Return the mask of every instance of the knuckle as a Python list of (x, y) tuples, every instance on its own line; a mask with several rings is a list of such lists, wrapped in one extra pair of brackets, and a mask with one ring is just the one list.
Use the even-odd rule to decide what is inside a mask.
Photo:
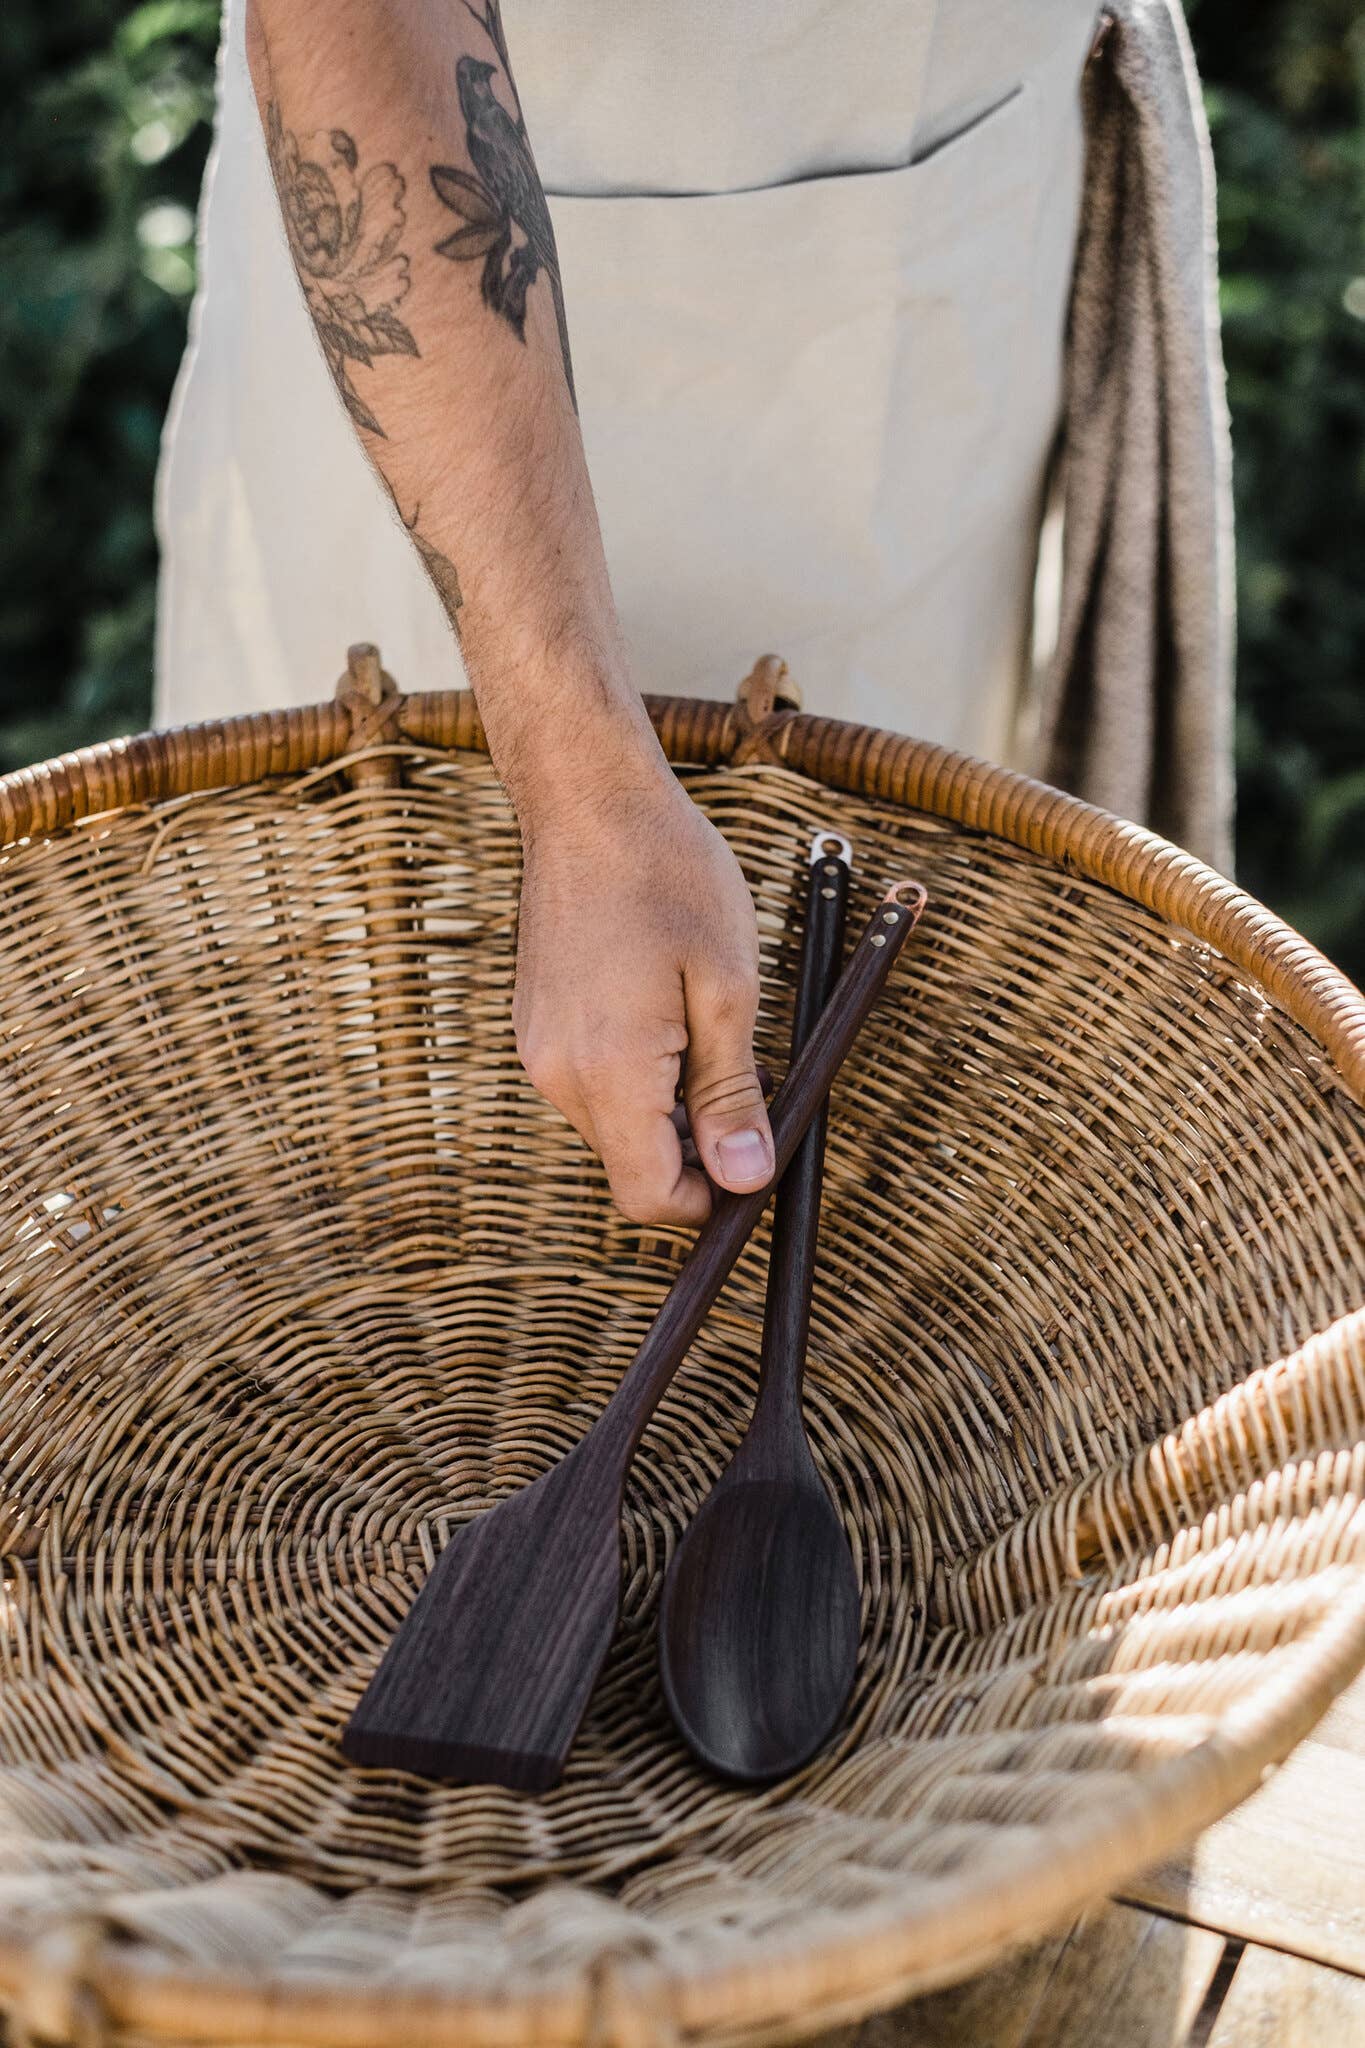
[(711, 1007), (717, 1018), (724, 1022), (738, 1023), (752, 1017), (757, 1005), (757, 975), (745, 966), (733, 965), (722, 970), (713, 981), (711, 991)]
[(571, 1098), (608, 1110), (621, 1100), (628, 1087), (624, 1078), (631, 1070), (628, 1048), (607, 1027), (579, 1029), (571, 1026), (551, 1033), (539, 1028), (517, 1033), (517, 1049), (523, 1065), (534, 1086), (556, 1103)]
[(533, 1086), (551, 1101), (556, 1101), (567, 1093), (571, 1085), (571, 1065), (561, 1043), (533, 1030), (517, 1033), (517, 1050), (523, 1066)]
[(569, 1061), (579, 1089), (585, 1099), (595, 1102), (608, 1102), (619, 1090), (620, 1064), (598, 1045), (578, 1048)]
[(619, 1175), (611, 1179), (613, 1199), (621, 1213), (628, 1222), (645, 1225), (665, 1220), (668, 1204), (668, 1191), (634, 1176), (624, 1177)]

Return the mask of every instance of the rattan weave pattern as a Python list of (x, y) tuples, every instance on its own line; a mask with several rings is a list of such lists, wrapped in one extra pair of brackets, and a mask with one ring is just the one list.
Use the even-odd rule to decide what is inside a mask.
[(743, 1426), (755, 1379), (766, 1235), (751, 1246), (643, 1444), (627, 1494), (625, 1624), (562, 1788), (540, 1800), (345, 1768), (335, 1738), (446, 1527), (538, 1473), (572, 1443), (616, 1383), (686, 1242), (621, 1220), (586, 1150), (523, 1080), (510, 1033), (517, 838), (462, 699), (384, 699), (352, 750), (347, 705), (137, 743), (1, 783), (0, 928), (0, 1548), (0, 1988), (34, 2041), (627, 2042), (785, 2038), (963, 1971), (1144, 1861), (1242, 1795), (1365, 1657), (1365, 1002), (1272, 919), (1170, 849), (1043, 790), (905, 742), (788, 716), (757, 759), (742, 707), (654, 707), (692, 793), (735, 845), (760, 906), (768, 1057), (785, 1043), (801, 850), (819, 823), (853, 838), (864, 899), (894, 871), (928, 884), (923, 930), (842, 1078), (834, 1106), (807, 1406), (815, 1448), (847, 1517), (865, 1593), (863, 1660), (846, 1731), (799, 1779), (755, 1796), (694, 1769), (661, 1712), (650, 1631), (663, 1563)]

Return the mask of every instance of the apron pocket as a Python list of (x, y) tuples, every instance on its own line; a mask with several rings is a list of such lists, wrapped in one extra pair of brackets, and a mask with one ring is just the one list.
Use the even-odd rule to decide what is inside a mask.
[(586, 446), (616, 595), (628, 633), (647, 662), (645, 688), (695, 688), (699, 677), (740, 673), (762, 642), (785, 650), (904, 609), (906, 593), (970, 546), (983, 518), (1034, 517), (1038, 455), (1057, 419), (1061, 309), (1041, 301), (1033, 280), (1039, 189), (1037, 114), (1028, 84), (916, 164), (736, 192), (682, 197), (553, 195)]

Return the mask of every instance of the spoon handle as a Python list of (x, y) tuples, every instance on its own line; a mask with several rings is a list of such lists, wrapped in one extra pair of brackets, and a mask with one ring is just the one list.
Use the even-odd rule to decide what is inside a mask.
[[(739, 1255), (771, 1194), (771, 1185), (750, 1194), (721, 1194), (625, 1375), (589, 1435), (596, 1440), (598, 1454), (628, 1461), (645, 1427)], [(875, 909), (805, 1047), (793, 1063), (770, 1109), (776, 1180), (785, 1172), (805, 1131), (821, 1105), (923, 909), (926, 897), (920, 884), (895, 883)]]
[[(815, 1113), (777, 1190), (767, 1283), (758, 1398), (745, 1446), (748, 1460), (762, 1462), (776, 1452), (784, 1470), (808, 1459), (801, 1413), (801, 1390), (807, 1349), (828, 1115), (828, 1096)], [(836, 983), (842, 950), (850, 876), (848, 841), (835, 854), (833, 835), (824, 841), (817, 835), (808, 883), (803, 942), (790, 1051), (795, 1061), (809, 1040)]]

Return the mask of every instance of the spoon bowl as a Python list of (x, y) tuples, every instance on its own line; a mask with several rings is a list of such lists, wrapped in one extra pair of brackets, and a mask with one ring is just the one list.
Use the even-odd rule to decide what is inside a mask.
[(659, 1662), (665, 1695), (675, 1723), (698, 1758), (721, 1774), (746, 1782), (762, 1782), (797, 1770), (824, 1744), (844, 1710), (855, 1676), (860, 1630), (860, 1602), (857, 1578), (845, 1531), (815, 1470), (804, 1479), (724, 1477), (693, 1521), (666, 1577), (659, 1627)]

